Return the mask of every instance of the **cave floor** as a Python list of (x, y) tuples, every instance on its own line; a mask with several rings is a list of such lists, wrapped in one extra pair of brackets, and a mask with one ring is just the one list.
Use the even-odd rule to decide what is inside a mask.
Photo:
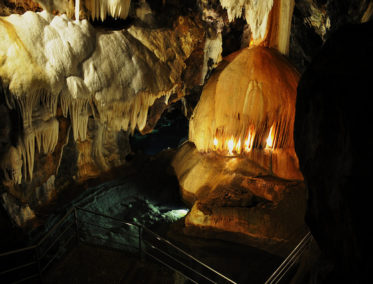
[(83, 244), (79, 244), (64, 256), (60, 261), (53, 264), (49, 270), (45, 274), (43, 278), (43, 283), (53, 283), (57, 284), (70, 283), (152, 283), (174, 283), (174, 274), (166, 268), (148, 260), (145, 262), (140, 260), (138, 256), (132, 254), (110, 249)]
[[(140, 260), (138, 255), (96, 246), (85, 244), (79, 244), (70, 251), (59, 261), (54, 263), (51, 267), (45, 274), (43, 278), (43, 283), (157, 283), (185, 283), (183, 277), (173, 272), (167, 268), (149, 259), (144, 260)], [(273, 272), (278, 266), (282, 262), (283, 258), (252, 247), (218, 240), (209, 240), (186, 236), (174, 236), (179, 240), (177, 244), (197, 258), (238, 283), (263, 283)]]
[[(285, 258), (277, 254), (273, 254), (253, 246), (216, 239), (208, 239), (189, 236), (184, 234), (182, 229), (184, 220), (180, 220), (172, 225), (166, 234), (166, 238), (195, 257), (219, 272), (238, 283), (263, 284), (268, 278), (278, 267)], [(277, 248), (277, 250), (284, 250), (277, 245), (272, 248), (275, 253)], [(295, 238), (298, 242), (298, 237)]]
[[(183, 283), (179, 276), (157, 263), (141, 262), (138, 256), (109, 249), (81, 244), (75, 247), (57, 262), (53, 263), (45, 276), (44, 283)], [(144, 221), (150, 219), (148, 215), (143, 221), (150, 229), (161, 235), (205, 263), (238, 283), (263, 283), (275, 270), (284, 259), (284, 255), (275, 252), (283, 248), (273, 248), (273, 253), (247, 245), (220, 240), (204, 239), (185, 235), (182, 228), (183, 219), (171, 224), (163, 221), (157, 217), (151, 224)], [(142, 208), (130, 207), (122, 202), (124, 196), (119, 195), (127, 192), (136, 184), (134, 194), (153, 201), (155, 206), (166, 204), (171, 208), (183, 206), (179, 196), (178, 183), (169, 166), (172, 153), (170, 152), (162, 159), (137, 157), (123, 168), (119, 169), (121, 178), (113, 189), (107, 190), (108, 194), (95, 196), (93, 203), (87, 205), (91, 210), (123, 219), (127, 219), (128, 215), (121, 212), (126, 208), (131, 209), (130, 212), (137, 211)], [(82, 192), (88, 189), (84, 188), (72, 188), (64, 193), (63, 197), (40, 212), (40, 219), (57, 210), (64, 212), (65, 204), (73, 200)], [(288, 249), (288, 254), (302, 236), (294, 236), (292, 248)], [(106, 176), (109, 180), (114, 177)]]

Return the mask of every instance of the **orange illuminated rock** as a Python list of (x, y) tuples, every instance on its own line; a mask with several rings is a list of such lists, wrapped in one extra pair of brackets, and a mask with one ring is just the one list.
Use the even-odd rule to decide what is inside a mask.
[(226, 185), (230, 184), (234, 178), (239, 176), (243, 177), (252, 176), (268, 176), (269, 172), (252, 161), (245, 158), (233, 158), (225, 157), (211, 153), (199, 153), (192, 143), (186, 143), (180, 148), (173, 161), (173, 166), (177, 175), (182, 192), (182, 197), (189, 205), (193, 205), (195, 201), (203, 198), (216, 188), (223, 184)]
[[(254, 240), (267, 243), (276, 242), (289, 242), (297, 233), (302, 232), (306, 200), (302, 174), (299, 169), (298, 159), (295, 153), (293, 135), (296, 97), (299, 74), (295, 69), (279, 51), (263, 46), (254, 46), (243, 49), (225, 58), (204, 87), (201, 97), (190, 120), (189, 131), (189, 142), (181, 147), (174, 159), (173, 166), (180, 183), (183, 199), (193, 207), (185, 220), (185, 232), (189, 234), (249, 243)], [(269, 33), (269, 47), (273, 43), (274, 33)], [(276, 17), (274, 11), (271, 17)]]
[(241, 157), (226, 157), (213, 153), (199, 153), (192, 143), (185, 143), (176, 155), (173, 164), (180, 183), (182, 196), (185, 202), (190, 205), (191, 209), (185, 220), (184, 233), (201, 237), (223, 239), (257, 246), (263, 249), (271, 250), (271, 244), (282, 243), (284, 250), (281, 254), (287, 251), (304, 231), (304, 217), (306, 205), (306, 194), (304, 185), (302, 181), (288, 181), (270, 176), (266, 170), (247, 158)]
[(271, 176), (269, 171), (255, 162), (243, 156), (232, 157), (219, 155), (214, 152), (203, 153), (198, 151), (192, 142), (188, 142), (181, 147), (174, 158), (172, 165), (179, 181), (183, 200), (192, 208), (185, 220), (185, 233), (201, 237), (225, 239), (257, 246), (265, 249), (269, 243), (285, 242), (289, 245), (303, 232), (306, 201), (306, 193), (303, 181), (290, 181)]
[(190, 122), (189, 138), (196, 146), (198, 150), (203, 152), (216, 151), (224, 155), (243, 155), (271, 171), (274, 175), (287, 179), (302, 179), (302, 175), (298, 168), (298, 160), (294, 151), (293, 132), (295, 109), (296, 91), (299, 75), (295, 68), (278, 52), (272, 49), (260, 47), (244, 49), (228, 57), (209, 80), (204, 89), (200, 100), (195, 110)]

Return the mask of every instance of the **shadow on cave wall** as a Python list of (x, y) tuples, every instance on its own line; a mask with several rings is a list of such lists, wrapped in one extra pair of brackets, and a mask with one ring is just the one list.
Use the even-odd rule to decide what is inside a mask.
[(144, 135), (140, 134), (137, 130), (130, 138), (130, 142), (131, 148), (134, 153), (141, 153), (149, 155), (154, 155), (164, 150), (171, 148), (175, 148), (188, 139), (189, 122), (183, 112), (182, 102), (179, 101), (165, 110), (151, 133)]

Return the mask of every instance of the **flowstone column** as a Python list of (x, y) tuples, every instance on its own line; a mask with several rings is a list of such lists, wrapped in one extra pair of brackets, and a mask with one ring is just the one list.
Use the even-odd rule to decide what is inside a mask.
[(304, 228), (305, 192), (302, 174), (299, 169), (298, 160), (294, 150), (293, 131), (296, 95), (299, 73), (288, 61), (285, 56), (288, 50), (293, 1), (254, 1), (246, 0), (242, 7), (235, 6), (235, 1), (221, 1), (222, 6), (228, 10), (228, 15), (230, 19), (240, 16), (243, 8), (246, 20), (251, 30), (251, 45), (224, 58), (203, 89), (202, 96), (191, 117), (189, 131), (189, 142), (182, 147), (174, 158), (173, 165), (180, 184), (183, 198), (192, 208), (185, 221), (185, 232), (209, 237), (226, 239), (258, 245), (264, 248), (271, 243), (293, 243), (302, 233)]

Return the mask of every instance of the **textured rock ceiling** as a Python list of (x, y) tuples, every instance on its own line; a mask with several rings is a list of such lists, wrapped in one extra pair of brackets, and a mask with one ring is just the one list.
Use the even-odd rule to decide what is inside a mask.
[[(35, 137), (39, 147), (43, 148), (45, 152), (53, 152), (58, 136), (58, 126), (53, 119), (56, 115), (57, 105), (60, 105), (65, 116), (70, 115), (75, 139), (85, 140), (89, 115), (93, 115), (108, 128), (133, 132), (137, 128), (141, 131), (146, 125), (148, 110), (157, 98), (164, 97), (166, 105), (171, 94), (181, 92), (183, 85), (181, 76), (186, 67), (185, 63), (201, 40), (202, 31), (196, 22), (181, 16), (172, 29), (148, 29), (132, 26), (126, 30), (109, 32), (95, 30), (87, 20), (75, 21), (68, 19), (66, 15), (54, 16), (45, 12), (39, 13), (27, 12), (22, 15), (13, 15), (0, 19), (0, 34), (1, 40), (0, 49), (1, 59), (0, 74), (3, 88), (8, 90), (6, 98), (8, 107), (12, 109), (16, 108), (20, 110), (23, 122), (25, 137), (19, 148), (28, 166), (27, 175), (32, 177), (34, 143)], [(41, 104), (44, 111), (39, 124), (35, 123), (35, 109), (37, 104)]]

